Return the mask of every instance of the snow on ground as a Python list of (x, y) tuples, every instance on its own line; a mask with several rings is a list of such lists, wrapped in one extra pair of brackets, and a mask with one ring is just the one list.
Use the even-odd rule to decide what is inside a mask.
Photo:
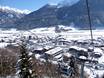
[(0, 43), (0, 48), (5, 48), (8, 44), (9, 43)]
[(89, 78), (95, 78), (95, 77), (98, 78), (98, 77), (96, 77), (98, 73), (99, 77), (100, 76), (99, 78), (101, 78), (101, 76), (104, 74), (104, 70), (97, 70), (90, 68), (90, 69), (86, 67), (84, 67), (85, 72), (89, 75)]
[(102, 54), (101, 58), (98, 58), (99, 63), (104, 63), (104, 53), (100, 48), (96, 48), (95, 47), (94, 52), (101, 53)]
[[(29, 37), (27, 36), (31, 36), (35, 37), (35, 40), (31, 40), (31, 42), (34, 42), (32, 43), (38, 46), (34, 47), (34, 45), (33, 45), (34, 49), (41, 50), (43, 49), (43, 46), (40, 45), (43, 44), (46, 49), (51, 47), (52, 46), (51, 42), (49, 46), (48, 44), (48, 48), (46, 45), (46, 48), (44, 43), (43, 43), (41, 43), (41, 44), (36, 41), (39, 40), (39, 39), (44, 42), (45, 41), (45, 43), (49, 43), (46, 41), (45, 40), (48, 40), (44, 38), (50, 37), (48, 38), (51, 39), (53, 38), (54, 39), (58, 37), (59, 36), (63, 37), (66, 41), (76, 40), (79, 41), (87, 40), (91, 39), (90, 32), (89, 30), (81, 30), (80, 31), (78, 30), (73, 29), (71, 31), (70, 28), (65, 28), (70, 30), (63, 32), (65, 31), (59, 32), (61, 33), (56, 33), (55, 31), (55, 27), (52, 27), (48, 28), (40, 28), (34, 29), (27, 31), (20, 31), (12, 29), (13, 30), (0, 30), (0, 41), (2, 41), (2, 39), (5, 41), (1, 42), (0, 43), (0, 48), (4, 48), (5, 47), (9, 44), (10, 40), (13, 41), (18, 41), (22, 36)], [(100, 74), (101, 76), (104, 72), (104, 70), (100, 70), (90, 69), (86, 67), (85, 66), (85, 70), (90, 76), (90, 78), (94, 78), (95, 74)], [(104, 30), (93, 30), (93, 38), (96, 39), (99, 37), (102, 38), (104, 38)], [(104, 53), (101, 49), (97, 48), (96, 47), (94, 52), (98, 52), (102, 54), (102, 57), (98, 59), (99, 63), (102, 63), (100, 64), (104, 63)], [(39, 61), (44, 61), (46, 60), (42, 59), (39, 58), (42, 57), (38, 54), (35, 55), (36, 59), (40, 59), (41, 60)], [(57, 57), (55, 58), (59, 58), (61, 57), (60, 55)], [(55, 62), (53, 61), (55, 64), (56, 62), (55, 60)], [(64, 28), (63, 26), (60, 27)], [(12, 43), (16, 44), (13, 42), (12, 42)], [(44, 41), (43, 39), (44, 39), (45, 39)]]
[(41, 55), (37, 54), (35, 54), (36, 59), (39, 59)]
[[(31, 32), (39, 35), (46, 35), (51, 36), (60, 35), (64, 36), (67, 40), (71, 40), (69, 39), (74, 40), (79, 40), (82, 39), (80, 40), (90, 39), (91, 37), (91, 35), (90, 30), (82, 30), (78, 31), (80, 30), (75, 30), (75, 29), (67, 31), (68, 32), (55, 33), (55, 28), (53, 27), (49, 27), (51, 28), (43, 28), (37, 29), (39, 28), (31, 30)], [(97, 37), (104, 37), (104, 32), (103, 34), (104, 30), (93, 30), (93, 36), (95, 40)]]
[(55, 33), (55, 27), (50, 27), (48, 28), (38, 28), (31, 30), (31, 32), (42, 33)]

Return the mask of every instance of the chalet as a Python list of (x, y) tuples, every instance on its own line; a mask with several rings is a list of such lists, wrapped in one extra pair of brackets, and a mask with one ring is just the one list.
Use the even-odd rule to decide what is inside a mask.
[(69, 52), (77, 57), (82, 56), (82, 55), (88, 57), (88, 51), (87, 53), (88, 50), (87, 49), (75, 46), (71, 46), (69, 49)]
[(65, 45), (69, 45), (71, 42), (68, 41), (63, 38), (60, 38), (60, 40), (59, 38), (55, 44), (56, 45), (64, 46)]
[(60, 58), (62, 53), (63, 53), (63, 49), (60, 47), (56, 47), (52, 49), (50, 49), (50, 50), (45, 52), (45, 54), (48, 59), (51, 59), (58, 58), (56, 59)]

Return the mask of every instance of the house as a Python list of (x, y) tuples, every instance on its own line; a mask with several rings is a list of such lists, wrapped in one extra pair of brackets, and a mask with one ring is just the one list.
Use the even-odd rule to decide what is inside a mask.
[[(61, 54), (63, 53), (63, 49), (61, 47), (56, 47), (45, 52), (45, 57), (47, 57), (47, 59), (50, 59), (53, 60), (54, 58), (57, 58), (57, 59), (61, 57)], [(57, 58), (57, 57), (59, 57)]]
[(88, 57), (88, 50), (87, 49), (76, 46), (72, 46), (69, 48), (69, 52), (75, 56), (76, 57), (83, 56), (81, 55)]

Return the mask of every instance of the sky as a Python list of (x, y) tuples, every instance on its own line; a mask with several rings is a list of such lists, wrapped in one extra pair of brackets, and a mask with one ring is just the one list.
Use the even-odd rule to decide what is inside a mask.
[[(27, 9), (31, 11), (34, 11), (40, 8), (46, 4), (48, 3), (52, 4), (56, 4), (60, 2), (60, 1), (64, 1), (62, 0), (0, 0), (0, 5), (3, 6), (8, 6), (13, 8), (17, 8), (22, 10)], [(70, 1), (76, 1), (74, 0), (68, 0), (68, 1), (72, 2)]]

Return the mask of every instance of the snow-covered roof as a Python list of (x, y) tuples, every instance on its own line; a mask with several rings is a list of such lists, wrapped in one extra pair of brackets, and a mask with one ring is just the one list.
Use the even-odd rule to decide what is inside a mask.
[(50, 50), (44, 53), (51, 55), (52, 55), (64, 49), (60, 48), (62, 47), (57, 47), (55, 48)]
[(31, 52), (30, 51), (28, 55), (31, 56), (34, 54)]
[(62, 56), (62, 54), (60, 54), (56, 56), (53, 58), (60, 59)]
[(41, 55), (37, 54), (35, 54), (35, 58), (38, 59), (39, 59)]
[(48, 49), (49, 49), (53, 47), (54, 46), (48, 46), (48, 45), (43, 48)]
[(98, 52), (103, 54), (103, 51), (99, 48), (94, 48), (94, 52)]
[(101, 58), (98, 59), (99, 63), (104, 63), (104, 53)]
[(80, 56), (79, 58), (84, 60), (88, 59), (84, 56)]
[(77, 49), (75, 50), (80, 50), (87, 51), (87, 49), (76, 46), (72, 46), (69, 48)]

